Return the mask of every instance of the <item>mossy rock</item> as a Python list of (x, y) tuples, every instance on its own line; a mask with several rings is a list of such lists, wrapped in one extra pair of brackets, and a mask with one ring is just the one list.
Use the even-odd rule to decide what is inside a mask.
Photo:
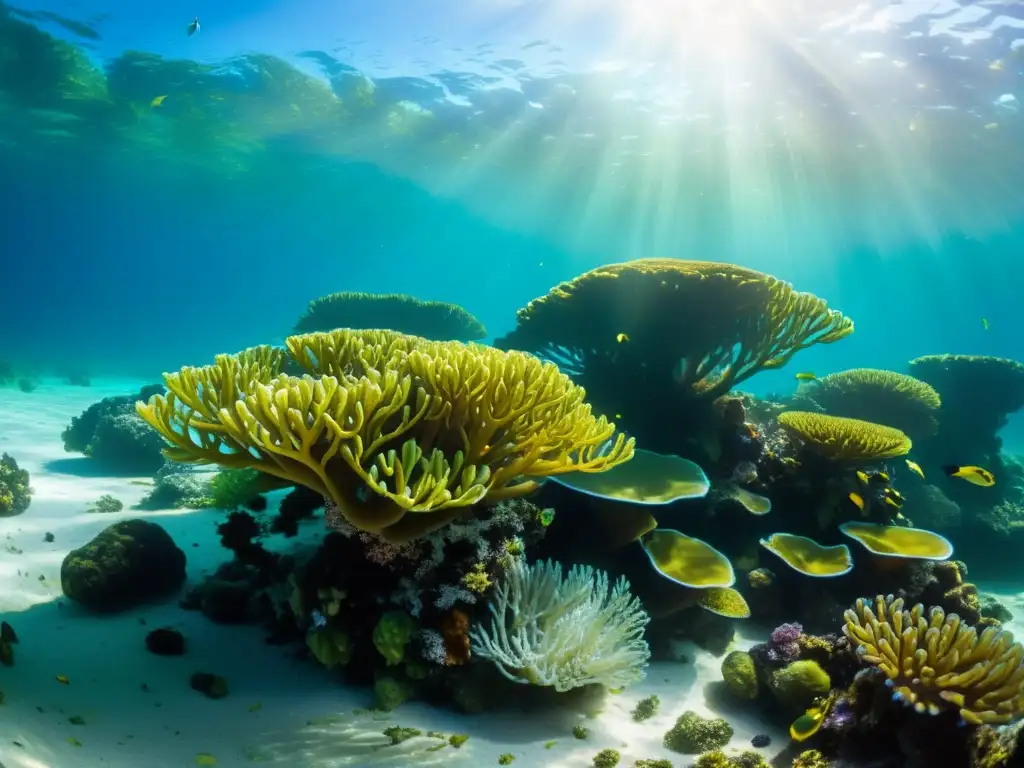
[(740, 699), (751, 700), (758, 696), (758, 686), (757, 671), (752, 656), (744, 651), (734, 651), (726, 656), (721, 666), (722, 677), (727, 688), (731, 694)]
[(87, 544), (68, 553), (61, 566), (61, 584), (65, 595), (77, 603), (96, 612), (112, 612), (126, 609), (165, 595), (178, 588), (185, 580), (185, 555), (161, 526), (144, 520), (132, 519), (113, 524), (105, 529)]

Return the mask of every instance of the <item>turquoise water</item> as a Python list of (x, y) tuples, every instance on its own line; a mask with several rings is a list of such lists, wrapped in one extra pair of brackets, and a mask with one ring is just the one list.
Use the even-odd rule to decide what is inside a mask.
[[(0, 407), (23, 416), (34, 391), (48, 412), (72, 382), (93, 381), (98, 402), (115, 382), (132, 381), (124, 397), (167, 372), (260, 344), (281, 345), (310, 301), (333, 292), (397, 293), (461, 306), (486, 326), (485, 344), (515, 330), (518, 311), (559, 284), (600, 266), (651, 257), (730, 263), (771, 275), (819, 298), (852, 320), (856, 331), (835, 343), (811, 345), (780, 369), (762, 371), (739, 386), (761, 398), (784, 401), (797, 391), (796, 373), (824, 375), (861, 366), (907, 373), (909, 361), (922, 355), (963, 354), (1024, 361), (1020, 314), (1024, 267), (1024, 115), (1024, 12), (1015, 4), (938, 0), (761, 0), (757, 3), (693, 0), (426, 0), (144, 3), (121, 0), (33, 0), (0, 8)], [(962, 456), (949, 444), (926, 470), (970, 516), (994, 507), (940, 472), (942, 462), (1002, 461), (998, 451)], [(47, 497), (53, 475), (98, 476), (61, 456), (57, 435), (47, 436), (58, 454), (24, 452)], [(1007, 468), (1024, 448), (1024, 418), (1018, 411), (999, 432)], [(1018, 588), (1007, 569), (1020, 539), (1002, 541), (985, 579)], [(670, 408), (642, 402), (672, 439), (689, 429)], [(1024, 520), (1024, 491), (999, 477), (998, 498)], [(28, 429), (14, 440), (0, 432), (0, 453), (45, 439)], [(670, 333), (699, 336), (711, 307)], [(964, 551), (984, 560), (990, 540), (962, 542)], [(878, 466), (905, 482), (902, 457)], [(723, 547), (739, 571), (750, 551)], [(797, 502), (765, 490), (777, 509)], [(73, 410), (90, 400), (75, 390)]]

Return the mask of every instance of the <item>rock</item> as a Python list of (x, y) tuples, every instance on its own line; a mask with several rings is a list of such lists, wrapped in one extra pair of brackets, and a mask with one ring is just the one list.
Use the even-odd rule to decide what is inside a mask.
[(228, 693), (228, 688), (226, 680), (222, 677), (211, 673), (201, 672), (196, 672), (191, 677), (190, 684), (193, 689), (202, 693), (208, 697), (216, 699), (224, 698)]
[(61, 567), (61, 583), (65, 596), (85, 607), (98, 612), (112, 612), (125, 609), (165, 595), (180, 587), (185, 579), (185, 556), (162, 527), (147, 521), (132, 519), (110, 525), (83, 547), (73, 550), (65, 557)]
[(184, 655), (186, 646), (185, 639), (182, 633), (172, 628), (166, 627), (153, 630), (146, 637), (145, 642), (148, 650), (156, 655), (169, 656)]

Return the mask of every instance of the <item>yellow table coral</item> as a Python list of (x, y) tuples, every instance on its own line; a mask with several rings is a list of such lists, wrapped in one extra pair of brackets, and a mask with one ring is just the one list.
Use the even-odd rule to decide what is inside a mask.
[(946, 614), (937, 606), (926, 613), (921, 603), (905, 611), (903, 599), (878, 595), (873, 603), (858, 598), (855, 609), (846, 611), (843, 631), (862, 662), (875, 665), (884, 673), (897, 698), (920, 712), (936, 714), (944, 707), (956, 708), (965, 722), (975, 725), (1008, 723), (1024, 715), (1024, 649), (1009, 633), (991, 626), (980, 633), (963, 623), (957, 614)]
[[(585, 392), (554, 367), (525, 354), (454, 342), (433, 342), (392, 332), (342, 330), (287, 338), (287, 353), (267, 347), (217, 357), (214, 365), (164, 375), (169, 393), (136, 405), (139, 414), (171, 444), (166, 453), (172, 460), (252, 468), (316, 490), (336, 503), (350, 524), (402, 542), (439, 528), (473, 504), (527, 494), (536, 488), (535, 478), (576, 471), (601, 472), (630, 459), (634, 446), (604, 417), (595, 417), (584, 400)], [(300, 376), (283, 373), (288, 365), (306, 371)]]
[(856, 419), (802, 411), (788, 411), (779, 415), (778, 420), (780, 426), (788, 433), (798, 438), (812, 451), (830, 460), (845, 461), (874, 461), (906, 455), (912, 447), (912, 442), (906, 434), (895, 428)]
[(860, 418), (899, 429), (913, 438), (933, 436), (939, 426), (935, 415), (941, 405), (940, 395), (930, 385), (911, 376), (885, 370), (858, 368), (834, 373), (818, 379), (808, 396), (829, 415)]

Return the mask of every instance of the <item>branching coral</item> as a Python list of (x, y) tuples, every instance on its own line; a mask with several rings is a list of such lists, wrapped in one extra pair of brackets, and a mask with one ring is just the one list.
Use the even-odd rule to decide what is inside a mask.
[(910, 438), (898, 429), (861, 420), (802, 411), (789, 411), (779, 415), (778, 420), (780, 426), (790, 434), (802, 440), (810, 450), (830, 460), (843, 461), (873, 461), (906, 455), (912, 446)]
[(818, 380), (809, 397), (829, 415), (858, 418), (896, 428), (914, 438), (932, 436), (938, 427), (935, 412), (941, 405), (939, 394), (929, 385), (913, 377), (885, 370), (858, 368), (827, 375)]
[(518, 560), (495, 587), (490, 606), (492, 621), (489, 629), (476, 625), (470, 634), (475, 654), (492, 661), (503, 675), (514, 682), (554, 687), (559, 693), (596, 682), (610, 688), (620, 688), (643, 679), (650, 652), (643, 635), (649, 619), (625, 578), (621, 578), (609, 589), (607, 573), (584, 566), (574, 566), (564, 578), (561, 564), (545, 561), (528, 566)]
[(231, 356), (218, 356), (214, 365), (165, 375), (169, 393), (138, 404), (138, 413), (172, 445), (165, 453), (172, 460), (252, 468), (310, 488), (332, 500), (351, 525), (402, 542), (440, 528), (474, 503), (524, 495), (538, 487), (533, 479), (571, 471), (600, 472), (630, 459), (634, 448), (604, 417), (596, 418), (584, 400), (584, 391), (556, 368), (529, 355), (452, 342), (435, 342), (391, 332), (338, 330), (331, 333), (294, 336), (286, 340), (290, 360), (308, 372), (300, 377), (281, 372), (286, 363), (282, 350), (259, 348)]
[(966, 723), (978, 725), (1007, 723), (1024, 715), (1024, 648), (1008, 633), (990, 626), (979, 634), (974, 628), (966, 626), (956, 614), (946, 615), (941, 608), (932, 607), (927, 615), (921, 603), (905, 611), (903, 599), (878, 595), (874, 604), (859, 598), (854, 609), (846, 611), (843, 630), (862, 662), (874, 665), (884, 673), (897, 698), (921, 712), (937, 713), (944, 707), (955, 708)]
[(340, 328), (367, 329), (386, 329), (440, 341), (476, 341), (487, 336), (486, 328), (470, 313), (458, 305), (436, 301), (423, 301), (403, 294), (376, 294), (356, 292), (340, 292), (327, 295), (311, 301), (303, 315), (299, 318), (294, 329), (296, 333), (329, 331)]
[(711, 401), (760, 370), (782, 367), (796, 352), (813, 344), (834, 342), (853, 332), (853, 322), (812, 294), (795, 292), (791, 285), (768, 275), (731, 264), (669, 259), (642, 259), (600, 267), (559, 285), (518, 312), (518, 328), (498, 341), (498, 346), (559, 355), (566, 351), (585, 367), (596, 357), (616, 358), (640, 376), (641, 362), (667, 379), (673, 374), (684, 390)]

